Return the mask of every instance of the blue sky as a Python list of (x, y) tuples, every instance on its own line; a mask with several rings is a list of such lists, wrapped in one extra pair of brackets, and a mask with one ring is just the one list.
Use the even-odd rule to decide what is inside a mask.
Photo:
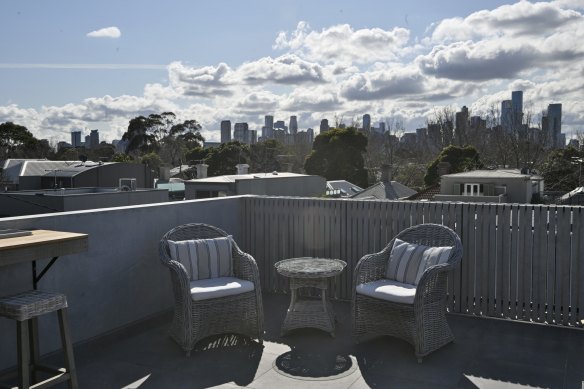
[(278, 121), (298, 114), (300, 128), (316, 127), (321, 118), (343, 117), (348, 121), (369, 112), (374, 122), (396, 117), (404, 121), (406, 130), (412, 131), (438, 108), (469, 106), (476, 114), (510, 95), (511, 90), (522, 89), (534, 115), (550, 102), (564, 103), (564, 129), (570, 132), (584, 130), (583, 92), (584, 74), (582, 43), (584, 36), (583, 0), (563, 0), (546, 3), (490, 1), (408, 1), (400, 4), (384, 1), (220, 1), (204, 2), (182, 1), (53, 1), (3, 0), (0, 15), (1, 50), (0, 69), (0, 122), (11, 121), (27, 126), (38, 137), (68, 141), (71, 129), (99, 129), (103, 139), (112, 140), (121, 136), (129, 120), (138, 115), (171, 110), (184, 119), (197, 119), (204, 125), (203, 135), (211, 140), (218, 139), (220, 120), (245, 121), (259, 131), (264, 114), (273, 114)]

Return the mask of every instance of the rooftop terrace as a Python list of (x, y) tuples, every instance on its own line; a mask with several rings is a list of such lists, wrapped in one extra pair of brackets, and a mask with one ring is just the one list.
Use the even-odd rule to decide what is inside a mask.
[[(432, 203), (311, 199), (246, 196), (71, 212), (0, 219), (0, 228), (38, 228), (89, 233), (89, 251), (61, 258), (40, 282), (39, 288), (67, 293), (81, 388), (143, 388), (237, 386), (262, 387), (493, 387), (520, 386), (582, 388), (584, 377), (584, 337), (581, 326), (584, 307), (584, 212), (580, 207), (489, 204)], [(397, 339), (381, 338), (356, 344), (351, 340), (348, 316), (353, 267), (363, 254), (378, 251), (402, 228), (424, 222), (438, 222), (452, 227), (460, 234), (465, 251), (461, 266), (450, 275), (448, 295), (449, 319), (457, 341), (417, 363), (412, 347)], [(266, 333), (263, 347), (246, 339), (227, 337), (202, 342), (189, 359), (165, 334), (172, 305), (171, 285), (167, 270), (160, 263), (157, 250), (160, 237), (171, 228), (191, 221), (215, 225), (231, 233), (242, 249), (252, 254), (258, 262), (264, 296)], [(281, 339), (278, 334), (288, 303), (286, 280), (276, 274), (272, 265), (282, 258), (311, 255), (340, 258), (349, 264), (332, 289), (338, 318), (337, 338), (316, 330), (298, 330)], [(0, 296), (31, 288), (30, 263), (0, 267)], [(16, 364), (16, 335), (13, 321), (0, 320), (0, 370), (9, 369)], [(41, 321), (42, 355), (58, 349), (57, 328), (53, 320)], [(311, 380), (285, 375), (286, 371), (314, 375)], [(331, 369), (341, 377), (332, 377)]]

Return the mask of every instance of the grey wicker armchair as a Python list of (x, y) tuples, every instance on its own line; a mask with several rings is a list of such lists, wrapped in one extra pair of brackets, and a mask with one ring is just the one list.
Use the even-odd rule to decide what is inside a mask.
[[(351, 311), (352, 315), (353, 335), (358, 338), (364, 335), (380, 336), (385, 335), (398, 337), (413, 345), (419, 363), (423, 357), (454, 340), (453, 336), (446, 319), (446, 301), (447, 273), (456, 266), (462, 257), (462, 245), (459, 237), (454, 231), (447, 227), (435, 224), (422, 224), (403, 230), (380, 252), (364, 256), (356, 265), (353, 282)], [(434, 247), (452, 246), (452, 248), (446, 260), (442, 264), (430, 266), (423, 271), (417, 285), (406, 285), (405, 293), (410, 293), (409, 299), (399, 297), (390, 301), (362, 294), (364, 285), (378, 285), (386, 281), (386, 275), (388, 260), (396, 238), (409, 243)]]
[(241, 251), (234, 241), (232, 245), (233, 271), (234, 277), (252, 282), (254, 286), (253, 290), (239, 294), (196, 301), (191, 297), (190, 279), (184, 266), (177, 261), (171, 259), (168, 241), (180, 241), (196, 239), (208, 239), (229, 236), (226, 232), (216, 227), (204, 224), (186, 224), (174, 228), (165, 234), (159, 244), (160, 258), (162, 262), (170, 271), (172, 281), (175, 303), (173, 320), (170, 329), (170, 335), (182, 348), (188, 357), (197, 342), (208, 336), (229, 333), (246, 335), (252, 338), (257, 338), (259, 342), (263, 343), (263, 309), (258, 267), (253, 257)]

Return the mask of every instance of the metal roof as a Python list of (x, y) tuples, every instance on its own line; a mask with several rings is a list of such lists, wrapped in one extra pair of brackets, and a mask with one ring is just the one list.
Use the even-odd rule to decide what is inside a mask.
[(20, 176), (45, 176), (68, 177), (74, 176), (84, 171), (108, 164), (113, 164), (111, 163), (85, 162), (85, 163), (78, 161), (25, 161), (25, 162), (22, 168)]
[(189, 180), (184, 182), (203, 183), (231, 183), (235, 182), (239, 180), (258, 179), (276, 179), (281, 178), (304, 177), (309, 177), (309, 175), (285, 172), (274, 172), (272, 173), (258, 173), (235, 175), (228, 175), (218, 176), (196, 179)]
[(367, 199), (394, 200), (406, 198), (417, 193), (417, 192), (406, 186), (396, 181), (392, 181), (390, 182), (380, 182), (352, 196), (355, 199)]
[[(447, 174), (442, 177), (469, 178), (518, 178), (531, 179), (532, 176), (528, 174), (523, 174), (518, 170), (476, 170), (472, 171), (464, 172), (461, 173)], [(533, 177), (537, 178), (537, 176)]]

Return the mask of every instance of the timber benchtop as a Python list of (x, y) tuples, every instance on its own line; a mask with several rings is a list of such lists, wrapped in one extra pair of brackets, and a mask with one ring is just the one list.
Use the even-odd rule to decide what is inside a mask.
[(88, 234), (46, 230), (33, 230), (31, 235), (0, 239), (0, 266), (33, 261), (46, 258), (51, 258), (87, 251), (88, 245)]

